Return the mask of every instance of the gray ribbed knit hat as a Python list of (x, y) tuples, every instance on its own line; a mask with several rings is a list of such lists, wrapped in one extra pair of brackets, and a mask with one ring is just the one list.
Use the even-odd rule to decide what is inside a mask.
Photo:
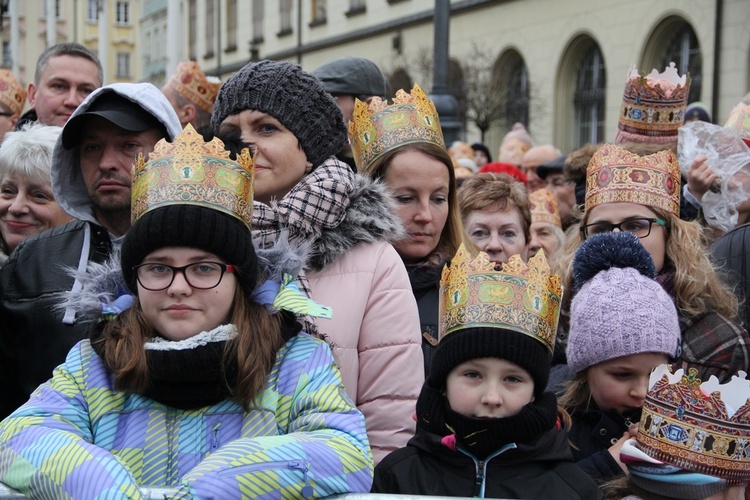
[(247, 64), (224, 83), (220, 90), (215, 103), (211, 123), (214, 134), (218, 133), (221, 123), (229, 116), (250, 109), (267, 113), (278, 120), (296, 136), (309, 161), (316, 167), (329, 157), (339, 152), (347, 142), (347, 133), (342, 113), (335, 100), (327, 93), (318, 79), (303, 70), (295, 63), (265, 60)]

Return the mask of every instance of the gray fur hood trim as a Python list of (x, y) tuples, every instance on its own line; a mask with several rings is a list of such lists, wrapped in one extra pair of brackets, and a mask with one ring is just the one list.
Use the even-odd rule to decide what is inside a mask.
[(384, 183), (357, 175), (355, 189), (351, 195), (343, 222), (334, 228), (324, 230), (319, 238), (315, 240), (308, 264), (309, 268), (319, 272), (334, 262), (342, 255), (357, 244), (384, 241), (392, 242), (402, 238), (406, 235), (401, 219), (396, 215), (392, 197)]
[[(67, 268), (69, 275), (81, 282), (80, 290), (58, 293), (59, 301), (55, 308), (56, 312), (63, 312), (71, 308), (79, 319), (91, 321), (99, 319), (102, 314), (102, 304), (111, 305), (120, 297), (131, 293), (122, 275), (119, 245), (104, 264), (89, 262), (85, 272), (80, 272), (74, 267)], [(261, 276), (274, 281), (280, 281), (284, 274), (297, 275), (308, 257), (309, 245), (292, 247), (283, 234), (272, 247), (261, 249), (255, 246)]]

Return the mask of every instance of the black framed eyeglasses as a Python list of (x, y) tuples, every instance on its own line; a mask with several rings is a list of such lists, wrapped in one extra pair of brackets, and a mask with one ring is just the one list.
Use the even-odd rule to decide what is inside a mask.
[(612, 232), (616, 229), (623, 232), (628, 232), (633, 234), (639, 238), (644, 238), (650, 235), (652, 225), (657, 224), (666, 228), (666, 221), (658, 218), (647, 218), (634, 218), (626, 220), (616, 224), (605, 222), (599, 222), (586, 225), (581, 227), (580, 230), (583, 235), (584, 240), (596, 234), (600, 234)]
[(160, 263), (145, 263), (137, 265), (132, 268), (136, 273), (137, 280), (144, 289), (152, 291), (160, 291), (169, 288), (173, 283), (176, 273), (182, 273), (188, 285), (195, 289), (204, 290), (214, 288), (219, 285), (225, 273), (235, 271), (234, 266), (212, 261), (202, 261), (179, 267)]

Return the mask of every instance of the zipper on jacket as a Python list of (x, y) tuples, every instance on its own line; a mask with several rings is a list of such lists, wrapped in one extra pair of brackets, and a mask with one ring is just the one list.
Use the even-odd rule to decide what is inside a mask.
[(517, 448), (516, 443), (509, 443), (490, 455), (484, 460), (479, 460), (466, 450), (460, 447), (457, 447), (458, 450), (466, 455), (474, 461), (475, 465), (475, 480), (473, 497), (478, 498), (485, 498), (486, 480), (486, 469), (489, 462), (496, 457), (508, 450)]
[(226, 476), (237, 476), (241, 474), (273, 469), (281, 469), (285, 468), (291, 470), (301, 471), (303, 475), (304, 485), (301, 490), (302, 498), (308, 498), (313, 497), (314, 492), (312, 487), (309, 483), (308, 473), (311, 466), (310, 462), (303, 460), (292, 460), (286, 461), (265, 462), (236, 467), (216, 472), (219, 477)]
[(175, 484), (176, 471), (174, 455), (174, 438), (176, 423), (174, 411), (170, 407), (165, 414), (166, 423), (165, 428), (166, 426), (167, 458), (167, 465), (166, 469), (167, 485), (171, 485)]
[(212, 434), (211, 449), (213, 451), (217, 449), (219, 445), (219, 430), (221, 426), (221, 422), (217, 422), (214, 426), (212, 430)]

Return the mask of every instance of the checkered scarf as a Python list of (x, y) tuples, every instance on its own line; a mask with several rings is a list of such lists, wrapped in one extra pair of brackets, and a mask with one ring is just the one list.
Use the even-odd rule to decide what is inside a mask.
[[(334, 157), (330, 157), (303, 179), (285, 196), (269, 205), (254, 201), (252, 236), (255, 244), (263, 248), (269, 248), (282, 236), (287, 238), (292, 247), (311, 243), (318, 239), (324, 230), (334, 228), (343, 222), (350, 197), (356, 186), (355, 175), (349, 166)], [(299, 318), (304, 328), (309, 334), (319, 334), (315, 320), (307, 316)], [(311, 295), (308, 281), (303, 270), (300, 270), (297, 280), (300, 288), (308, 297)]]

